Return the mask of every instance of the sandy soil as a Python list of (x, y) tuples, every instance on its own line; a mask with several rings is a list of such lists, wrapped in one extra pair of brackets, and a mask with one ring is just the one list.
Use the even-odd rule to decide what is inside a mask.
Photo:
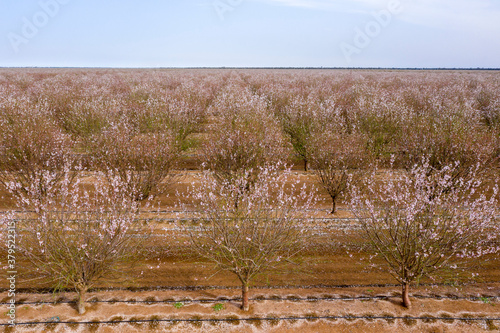
[[(213, 309), (214, 303), (193, 303), (189, 300), (211, 300), (239, 297), (238, 282), (232, 275), (216, 274), (209, 263), (199, 262), (186, 255), (182, 239), (175, 229), (176, 224), (166, 220), (156, 224), (156, 235), (151, 244), (152, 256), (134, 266), (122, 269), (127, 281), (105, 281), (98, 288), (116, 288), (108, 291), (97, 291), (89, 294), (88, 300), (113, 301), (112, 303), (89, 303), (87, 314), (79, 316), (73, 304), (24, 304), (17, 307), (17, 322), (44, 321), (57, 317), (62, 321), (97, 321), (175, 319), (231, 319), (236, 320), (231, 322), (160, 322), (76, 325), (72, 324), (45, 324), (17, 327), (15, 332), (249, 332), (478, 332), (500, 330), (500, 321), (417, 320), (355, 319), (264, 320), (244, 321), (235, 319), (250, 318), (321, 316), (372, 316), (493, 317), (500, 318), (500, 258), (491, 258), (475, 269), (481, 277), (480, 283), (459, 286), (421, 287), (412, 289), (410, 294), (423, 296), (496, 297), (479, 300), (414, 298), (412, 310), (405, 310), (400, 304), (398, 286), (374, 287), (369, 285), (394, 283), (385, 271), (366, 271), (361, 254), (348, 255), (345, 248), (338, 246), (349, 237), (350, 224), (348, 220), (318, 221), (331, 232), (317, 239), (305, 253), (300, 266), (290, 265), (280, 272), (262, 276), (254, 281), (251, 297), (255, 299), (270, 298), (281, 298), (286, 300), (254, 300), (248, 313), (241, 312), (237, 301), (219, 302), (225, 307), (218, 312)], [(175, 212), (176, 191), (183, 191), (196, 179), (197, 171), (186, 171), (176, 185), (160, 198), (163, 219), (179, 217)], [(43, 294), (30, 294), (22, 293), (17, 295), (17, 302), (73, 301), (75, 293)], [(49, 286), (35, 280), (36, 276), (27, 263), (20, 261), (18, 288), (40, 288)], [(330, 199), (324, 192), (312, 216), (320, 219), (329, 218)], [(341, 298), (359, 296), (396, 296), (388, 299), (354, 300), (297, 300), (307, 298)], [(313, 175), (295, 171), (296, 176), (309, 185), (314, 183)], [(341, 206), (334, 218), (341, 219), (351, 217), (345, 206)], [(187, 288), (199, 287), (203, 290), (154, 290), (157, 286)], [(345, 286), (340, 288), (300, 289), (292, 286), (320, 286)], [(0, 209), (10, 208), (12, 203), (7, 200), (0, 200)], [(174, 301), (183, 301), (183, 306), (178, 309), (173, 306)], [(227, 286), (233, 289), (210, 289), (209, 286)], [(5, 303), (8, 299), (6, 293), (0, 293), (0, 300)], [(1, 278), (0, 288), (6, 288), (6, 280)], [(169, 301), (158, 303), (137, 303), (142, 301)], [(133, 291), (145, 287), (152, 291)], [(347, 287), (347, 285), (365, 285), (365, 287)], [(269, 285), (282, 287), (278, 289), (269, 289)], [(115, 290), (118, 286), (130, 290)], [(444, 281), (453, 285), (454, 279)], [(134, 300), (136, 303), (119, 303)], [(93, 181), (90, 174), (86, 181)], [(183, 198), (187, 204), (190, 198)]]
[[(377, 288), (319, 289), (251, 289), (251, 309), (245, 313), (239, 309), (238, 290), (162, 291), (137, 292), (125, 291), (105, 291), (90, 293), (87, 313), (82, 316), (78, 315), (74, 304), (33, 304), (17, 305), (17, 322), (54, 321), (56, 317), (63, 322), (171, 319), (228, 319), (284, 317), (344, 316), (449, 317), (465, 318), (476, 317), (500, 318), (500, 298), (469, 300), (458, 299), (414, 298), (411, 310), (403, 308), (393, 288)], [(480, 321), (476, 322), (452, 320), (370, 319), (335, 319), (269, 320), (222, 322), (157, 322), (77, 325), (73, 324), (45, 324), (17, 327), (15, 332), (164, 332), (353, 332), (482, 332), (500, 329), (500, 321)], [(419, 287), (411, 294), (422, 297), (451, 294), (457, 297), (479, 295), (500, 296), (500, 283), (463, 288), (461, 292), (449, 287)], [(61, 293), (56, 295), (26, 294), (17, 295), (22, 302), (57, 301), (72, 301), (76, 295), (72, 293)], [(388, 296), (388, 299), (342, 300), (338, 298), (369, 296)], [(224, 308), (218, 311), (214, 310), (214, 304), (221, 304)], [(178, 308), (174, 307), (175, 301), (183, 305)], [(92, 301), (111, 301), (111, 303), (96, 303)], [(208, 300), (213, 302), (203, 303), (195, 302)], [(332, 298), (328, 300), (316, 300), (319, 298)], [(0, 297), (5, 298), (5, 292)]]

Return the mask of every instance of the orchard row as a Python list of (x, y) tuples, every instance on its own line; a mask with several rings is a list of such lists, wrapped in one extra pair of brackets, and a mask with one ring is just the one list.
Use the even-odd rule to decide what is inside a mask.
[[(19, 251), (55, 286), (71, 287), (79, 293), (79, 311), (83, 314), (86, 291), (100, 281), (110, 278), (122, 263), (149, 259), (143, 247), (151, 231), (136, 218), (140, 207), (149, 204), (175, 180), (172, 171), (178, 160), (193, 153), (204, 166), (198, 186), (192, 186), (187, 193), (198, 205), (199, 228), (186, 230), (191, 251), (233, 275), (242, 283), (242, 309), (248, 309), (248, 288), (256, 275), (273, 270), (300, 254), (311, 236), (305, 214), (317, 201), (317, 193), (293, 180), (286, 162), (297, 156), (316, 173), (317, 179), (332, 198), (334, 211), (337, 197), (348, 194), (348, 207), (359, 220), (364, 237), (372, 252), (382, 258), (388, 271), (403, 287), (403, 305), (410, 307), (409, 286), (422, 278), (439, 278), (443, 271), (453, 269), (467, 271), (461, 260), (499, 254), (499, 228), (496, 179), (499, 129), (499, 82), (497, 73), (408, 73), (313, 71), (139, 71), (31, 70), (2, 72), (0, 183), (14, 197), (19, 208), (35, 216), (35, 221), (19, 231)], [(94, 180), (91, 186), (80, 183), (79, 171), (93, 170)], [(1, 220), (9, 226), (16, 218), (12, 212)], [(385, 178), (376, 177), (380, 166), (389, 170)]]
[(311, 166), (332, 198), (334, 212), (336, 199), (344, 192), (345, 181), (331, 181), (334, 174), (346, 180), (346, 173), (340, 174), (336, 170), (364, 170), (375, 163), (383, 167), (410, 169), (427, 158), (432, 168), (439, 170), (453, 162), (460, 165), (457, 172), (462, 176), (475, 167), (496, 170), (499, 149), (500, 119), (500, 75), (496, 72), (291, 71), (241, 70), (45, 70), (3, 70), (0, 74), (0, 123), (2, 130), (0, 137), (0, 172), (11, 175), (20, 170), (30, 172), (42, 166), (53, 171), (61, 171), (67, 163), (72, 168), (81, 167), (96, 171), (119, 170), (123, 179), (128, 171), (135, 174), (138, 201), (161, 192), (160, 184), (167, 181), (171, 170), (178, 167), (177, 161), (190, 157), (222, 178), (229, 179), (235, 174), (278, 162), (289, 163), (298, 159), (303, 160), (305, 171)]

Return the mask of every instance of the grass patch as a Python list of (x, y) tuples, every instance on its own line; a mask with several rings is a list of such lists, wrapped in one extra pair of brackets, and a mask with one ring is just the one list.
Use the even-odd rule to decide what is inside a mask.
[(481, 297), (480, 296), (480, 300), (485, 304), (491, 304), (492, 306), (496, 305), (492, 303), (493, 299), (494, 298), (488, 297), (483, 297), (485, 296)]
[(213, 305), (212, 308), (215, 312), (216, 312), (220, 311), (224, 309), (224, 305), (221, 303), (217, 303)]

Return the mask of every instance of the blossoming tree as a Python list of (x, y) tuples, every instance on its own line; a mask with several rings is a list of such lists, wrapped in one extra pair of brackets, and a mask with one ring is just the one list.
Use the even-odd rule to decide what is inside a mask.
[[(314, 201), (313, 194), (304, 187), (298, 188), (298, 183), (289, 179), (289, 170), (279, 174), (280, 165), (262, 168), (258, 174), (251, 191), (240, 193), (237, 186), (246, 186), (247, 179), (240, 178), (241, 185), (228, 182), (217, 183), (212, 172), (205, 172), (201, 178), (201, 186), (191, 189), (191, 195), (200, 202), (201, 212), (198, 217), (200, 221), (197, 231), (189, 231), (192, 249), (203, 258), (214, 263), (219, 270), (232, 273), (240, 280), (242, 288), (242, 309), (246, 311), (249, 307), (248, 296), (250, 283), (256, 275), (272, 271), (300, 252), (305, 243), (304, 214)], [(292, 187), (292, 193), (285, 190), (285, 182)], [(239, 205), (235, 205), (235, 200), (240, 201)]]
[(370, 170), (372, 160), (370, 152), (367, 148), (367, 141), (361, 135), (353, 134), (344, 134), (329, 132), (325, 132), (310, 139), (308, 147), (312, 167), (318, 181), (331, 197), (332, 201), (332, 215), (336, 212), (337, 201), (346, 194), (349, 184), (359, 184)]
[(136, 201), (145, 201), (151, 196), (161, 194), (172, 179), (172, 169), (179, 155), (179, 148), (173, 136), (167, 132), (141, 134), (124, 121), (114, 124), (95, 137), (91, 145), (94, 168), (103, 172), (111, 178), (119, 177), (121, 181), (128, 184), (129, 188), (127, 192), (131, 194)]
[[(136, 220), (138, 205), (127, 192), (130, 188), (116, 176), (110, 183), (104, 181), (102, 175), (88, 188), (84, 190), (77, 180), (72, 185), (66, 176), (59, 190), (44, 201), (37, 214), (34, 222), (20, 226), (20, 250), (37, 269), (39, 273), (57, 288), (70, 288), (76, 290), (78, 297), (77, 306), (80, 314), (85, 313), (85, 300), (87, 291), (103, 279), (108, 280), (114, 276), (121, 264), (133, 261), (140, 256), (142, 245), (146, 238), (147, 232), (142, 224)], [(29, 198), (24, 202), (29, 203)]]
[[(410, 284), (423, 277), (438, 278), (443, 269), (459, 269), (458, 260), (471, 258), (476, 259), (488, 253), (495, 253), (499, 251), (498, 243), (493, 241), (499, 230), (498, 223), (495, 219), (496, 187), (489, 198), (478, 190), (482, 183), (474, 177), (457, 180), (455, 176), (454, 164), (446, 166), (440, 170), (436, 170), (429, 176), (430, 165), (427, 161), (421, 166), (416, 166), (408, 172), (391, 172), (377, 185), (373, 177), (369, 180), (365, 195), (355, 190), (351, 203), (353, 212), (360, 221), (364, 236), (377, 256), (382, 258), (388, 271), (402, 286), (402, 300), (405, 307), (409, 308), (411, 304), (409, 293)], [(455, 186), (449, 186), (452, 181)]]
[[(236, 95), (237, 91), (233, 91), (219, 98), (215, 106), (218, 110), (217, 119), (210, 128), (211, 132), (202, 146), (202, 158), (205, 166), (210, 170), (217, 181), (225, 186), (229, 184), (243, 196), (251, 187), (258, 177), (258, 173), (267, 165), (274, 164), (286, 159), (289, 149), (276, 121), (272, 116), (266, 113), (266, 105), (263, 99), (245, 90)], [(235, 200), (234, 205), (238, 205), (239, 200)], [(234, 187), (237, 183), (238, 187)]]
[(6, 113), (0, 116), (0, 126), (2, 130), (0, 134), (0, 183), (18, 200), (29, 194), (33, 200), (43, 201), (50, 189), (58, 185), (65, 176), (74, 176), (74, 156), (70, 151), (72, 143), (67, 136), (62, 133), (52, 122), (41, 114), (36, 114), (31, 115), (22, 110), (17, 110), (17, 113), (10, 114)]

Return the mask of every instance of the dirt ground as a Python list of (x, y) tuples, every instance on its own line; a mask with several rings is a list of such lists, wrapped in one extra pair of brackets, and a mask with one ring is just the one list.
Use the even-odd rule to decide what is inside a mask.
[[(16, 316), (18, 323), (59, 321), (63, 322), (16, 326), (15, 331), (8, 327), (1, 327), (6, 332), (277, 332), (480, 332), (500, 330), (500, 321), (442, 319), (447, 318), (500, 318), (500, 256), (488, 258), (472, 269), (481, 277), (475, 282), (455, 276), (446, 277), (438, 286), (425, 284), (411, 289), (413, 306), (409, 310), (401, 307), (399, 287), (384, 270), (366, 270), (365, 254), (352, 251), (346, 241), (352, 234), (349, 210), (341, 204), (332, 221), (329, 198), (324, 192), (311, 215), (326, 231), (317, 237), (296, 264), (290, 264), (281, 271), (258, 277), (254, 282), (250, 295), (252, 299), (250, 311), (246, 313), (239, 309), (239, 287), (237, 279), (233, 275), (215, 272), (209, 263), (199, 261), (188, 255), (174, 222), (168, 220), (177, 216), (175, 204), (178, 200), (175, 194), (184, 190), (196, 180), (197, 171), (184, 172), (178, 183), (160, 198), (163, 220), (158, 222), (150, 246), (151, 254), (148, 259), (129, 267), (123, 267), (122, 274), (117, 280), (104, 281), (88, 297), (88, 312), (82, 316), (78, 315), (74, 303), (75, 293), (40, 293), (41, 289), (51, 287), (38, 279), (29, 264), (19, 259), (18, 287)], [(311, 186), (315, 182), (312, 174), (295, 171), (295, 176)], [(70, 324), (83, 321), (140, 321), (134, 323)], [(12, 201), (0, 199), (0, 210), (12, 208)], [(424, 317), (427, 319), (373, 319), (377, 317)], [(219, 319), (224, 321), (181, 321), (193, 319)], [(0, 288), (7, 288), (7, 283), (2, 274)], [(4, 291), (0, 296), (1, 303), (9, 301)], [(52, 304), (25, 304), (44, 301)], [(2, 304), (3, 313), (7, 312), (7, 304)], [(367, 318), (331, 318), (331, 317), (369, 317)], [(190, 198), (182, 198), (189, 205)], [(0, 323), (8, 322), (5, 316)], [(311, 317), (328, 317), (323, 319), (316, 319)], [(281, 321), (274, 318), (290, 318)], [(90, 175), (86, 181), (92, 181)]]
[[(500, 283), (471, 286), (459, 289), (447, 287), (421, 287), (413, 290), (412, 308), (408, 310), (402, 307), (398, 296), (393, 287), (288, 289), (251, 289), (251, 306), (248, 312), (239, 310), (239, 289), (210, 289), (194, 291), (167, 290), (142, 292), (122, 291), (102, 291), (90, 293), (87, 314), (79, 316), (74, 304), (61, 303), (74, 300), (75, 293), (43, 294), (20, 294), (17, 299), (23, 303), (45, 301), (50, 303), (58, 300), (59, 304), (20, 304), (17, 308), (18, 322), (49, 321), (59, 321), (64, 323), (49, 323), (16, 327), (15, 332), (225, 332), (399, 332), (483, 332), (500, 329), (500, 321), (469, 321), (444, 318), (500, 318), (500, 298), (462, 299), (459, 297), (488, 296), (500, 296)], [(316, 319), (311, 317), (335, 317), (339, 316), (364, 317), (382, 316), (387, 317), (425, 317), (425, 320), (401, 319), (338, 319), (334, 318)], [(186, 322), (178, 321), (162, 322), (163, 319), (218, 319), (233, 320), (226, 322)], [(140, 321), (134, 323), (70, 324), (77, 321)], [(282, 318), (305, 317), (297, 320), (277, 320), (271, 318)], [(368, 298), (350, 300), (345, 298), (360, 296)], [(442, 295), (445, 299), (437, 299), (436, 295)], [(373, 296), (388, 298), (369, 299)], [(245, 318), (255, 318), (251, 321), (244, 321)], [(0, 295), (5, 300), (6, 292)]]

